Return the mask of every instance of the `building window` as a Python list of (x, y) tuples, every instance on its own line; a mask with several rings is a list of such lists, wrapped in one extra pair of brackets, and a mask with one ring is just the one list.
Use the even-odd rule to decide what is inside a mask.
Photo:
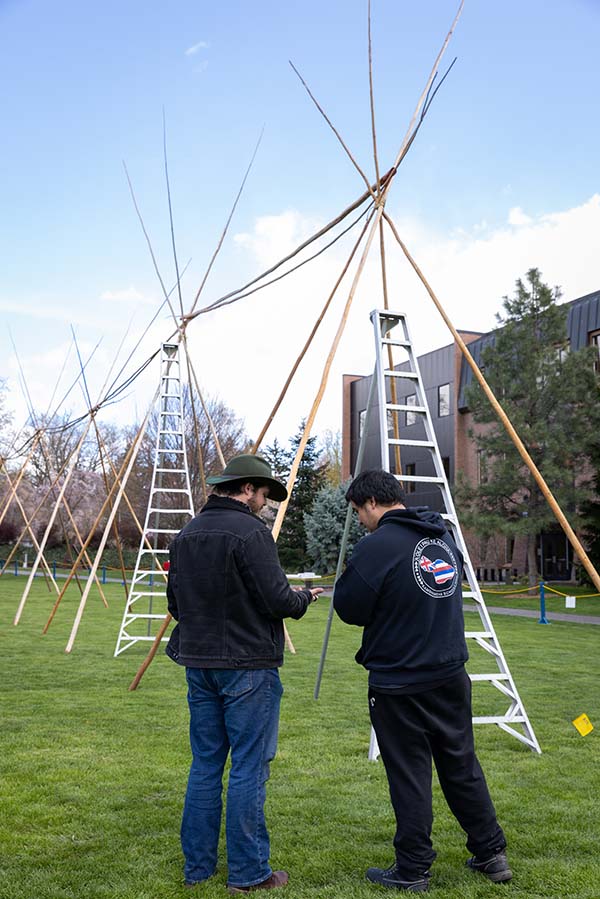
[(359, 411), (358, 417), (359, 427), (359, 440), (362, 436), (364, 427), (366, 419), (366, 409)]
[[(412, 463), (404, 465), (404, 471), (405, 475), (412, 476), (416, 476), (416, 464)], [(410, 494), (414, 493), (416, 489), (416, 484), (412, 481), (404, 481), (404, 487), (406, 494)]]
[(515, 542), (515, 537), (506, 537), (506, 563), (509, 564), (512, 562), (514, 552)]
[(445, 384), (438, 386), (438, 417), (446, 417), (450, 415), (450, 384)]
[[(406, 411), (406, 426), (410, 426), (416, 423), (417, 419), (417, 414), (414, 412), (410, 412)], [(412, 394), (405, 398), (405, 405), (416, 406), (417, 404), (417, 399), (416, 394)]]
[(594, 361), (594, 368), (596, 372), (600, 374), (600, 330), (596, 330), (598, 331), (591, 332), (589, 336), (589, 341), (590, 345), (594, 347), (596, 355)]
[(394, 419), (395, 419), (399, 432), (400, 422), (398, 417), (400, 413), (394, 410), (387, 409), (387, 427), (388, 437), (394, 437)]

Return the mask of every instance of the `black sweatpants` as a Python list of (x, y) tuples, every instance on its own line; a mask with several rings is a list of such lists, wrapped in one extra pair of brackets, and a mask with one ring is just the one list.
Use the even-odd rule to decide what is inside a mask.
[(471, 683), (468, 674), (464, 672), (431, 690), (410, 695), (379, 692), (369, 688), (369, 710), (386, 772), (397, 825), (394, 843), (398, 868), (407, 880), (428, 870), (436, 855), (431, 844), (432, 812), (432, 757), (435, 763), (441, 787), (452, 812), (467, 835), (467, 847), (472, 854), (485, 858), (507, 845), (499, 825), (483, 773), (474, 749), (471, 702)]

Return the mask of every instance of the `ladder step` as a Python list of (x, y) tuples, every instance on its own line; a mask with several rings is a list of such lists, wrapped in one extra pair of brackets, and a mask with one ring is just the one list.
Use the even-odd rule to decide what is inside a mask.
[(389, 338), (382, 338), (380, 342), (384, 345), (398, 346), (400, 347), (411, 348), (412, 346), (411, 342), (407, 340), (396, 340)]
[[(154, 636), (133, 636), (126, 634), (121, 637), (121, 639), (129, 640), (128, 646), (123, 648), (128, 648), (133, 645), (137, 642), (154, 642), (155, 638)], [(161, 642), (165, 642), (170, 638), (166, 636), (162, 638)], [(159, 616), (164, 619), (165, 616)]]
[(421, 483), (446, 484), (446, 479), (435, 476), (400, 475), (396, 475), (396, 478), (404, 482)]
[(155, 487), (151, 487), (151, 493), (159, 493), (157, 492), (166, 493), (178, 493), (189, 494), (189, 491), (185, 488), (175, 488)]
[(180, 529), (167, 529), (151, 528), (147, 528), (145, 531), (146, 535), (153, 534), (178, 534)]
[(130, 604), (134, 602), (137, 598), (142, 597), (148, 597), (165, 598), (166, 594), (165, 591), (160, 592), (154, 591), (146, 591), (134, 590), (131, 595)]
[(509, 675), (505, 673), (496, 673), (494, 674), (473, 674), (469, 675), (471, 681), (476, 682), (474, 681), (480, 682), (500, 680), (510, 680)]
[(155, 472), (174, 474), (178, 474), (185, 475), (186, 473), (186, 469), (178, 468), (174, 468), (156, 467)]
[(140, 548), (140, 553), (159, 554), (169, 554), (169, 549), (150, 549), (146, 547)]
[(161, 568), (147, 569), (138, 568), (135, 576), (140, 575), (144, 576), (154, 574), (162, 574), (166, 575), (167, 571)]
[(149, 508), (149, 514), (155, 513), (166, 514), (180, 514), (184, 513), (189, 514), (193, 514), (189, 508), (181, 509), (174, 509), (162, 507), (160, 508)]
[(402, 404), (393, 404), (389, 403), (391, 404), (386, 404), (386, 409), (390, 411), (402, 411), (420, 413), (426, 414), (427, 410), (425, 406), (421, 406)]
[(435, 445), (433, 442), (425, 440), (420, 440), (388, 438), (388, 444), (392, 446), (422, 447), (424, 448), (435, 449)]
[(408, 379), (414, 380), (418, 380), (418, 375), (416, 372), (408, 371), (393, 370), (385, 369), (382, 374), (387, 377), (392, 377)]
[(473, 716), (473, 724), (504, 724), (523, 723), (527, 722), (526, 716), (522, 715), (509, 716), (506, 715), (502, 716)]
[(127, 620), (125, 626), (126, 626), (135, 620), (163, 620), (165, 617), (165, 613), (138, 613), (132, 612), (131, 614), (128, 610), (127, 615)]
[(480, 639), (489, 639), (494, 636), (491, 632), (487, 631), (465, 631), (465, 638)]

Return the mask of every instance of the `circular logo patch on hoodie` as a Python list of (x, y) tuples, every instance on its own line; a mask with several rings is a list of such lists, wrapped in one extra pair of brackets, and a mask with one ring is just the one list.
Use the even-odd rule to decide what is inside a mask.
[(455, 555), (449, 546), (441, 539), (425, 538), (416, 545), (413, 555), (412, 566), (415, 579), (421, 590), (430, 596), (443, 598), (452, 595), (456, 589), (459, 573), (459, 569)]

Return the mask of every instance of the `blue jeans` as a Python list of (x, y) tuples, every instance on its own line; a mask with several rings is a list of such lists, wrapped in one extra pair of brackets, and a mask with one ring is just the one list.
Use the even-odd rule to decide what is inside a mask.
[(229, 885), (252, 886), (268, 878), (273, 873), (269, 863), (270, 845), (264, 815), (264, 807), (270, 763), (276, 753), (280, 701), (283, 690), (277, 669), (204, 669), (186, 668), (190, 715), (190, 739), (193, 758), (186, 793), (181, 831), (181, 840), (185, 861), (184, 871), (186, 882), (200, 882), (215, 873), (222, 808), (222, 778), (227, 756), (232, 751), (226, 810), (226, 836)]

